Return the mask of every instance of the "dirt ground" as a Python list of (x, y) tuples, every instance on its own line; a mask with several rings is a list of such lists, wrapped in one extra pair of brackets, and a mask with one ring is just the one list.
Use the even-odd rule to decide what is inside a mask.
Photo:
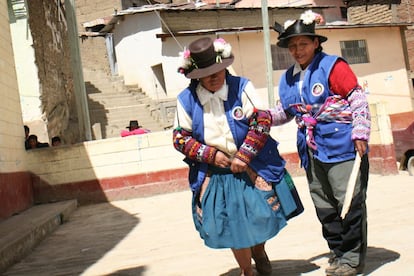
[[(230, 250), (215, 250), (205, 247), (195, 230), (191, 218), (190, 206), (191, 196), (190, 190), (156, 196), (80, 207), (73, 213), (68, 222), (62, 225), (36, 248), (21, 262), (10, 268), (4, 275), (82, 275), (86, 276), (105, 275), (176, 275), (188, 276), (197, 275), (203, 276), (216, 275), (226, 276), (239, 275), (236, 263)], [(405, 171), (398, 175), (386, 176), (370, 175), (368, 191), (368, 249), (365, 275), (414, 275), (414, 219), (414, 177), (410, 177)], [(304, 176), (294, 178), (305, 207), (304, 213), (290, 221), (289, 225), (277, 236), (267, 243), (266, 248), (274, 270), (273, 275), (324, 275), (324, 270), (327, 265), (327, 255), (328, 249), (321, 235), (321, 230), (313, 208)]]

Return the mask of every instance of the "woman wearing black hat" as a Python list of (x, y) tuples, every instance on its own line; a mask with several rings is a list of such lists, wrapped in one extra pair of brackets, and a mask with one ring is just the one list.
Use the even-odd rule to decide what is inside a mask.
[(254, 94), (254, 88), (251, 82), (244, 78), (231, 75), (226, 69), (234, 60), (231, 50), (231, 46), (222, 39), (213, 40), (207, 37), (192, 42), (184, 53), (179, 71), (191, 80), (189, 86), (179, 94), (177, 102), (177, 113), (173, 135), (174, 147), (185, 156), (190, 169), (189, 180), (193, 195), (192, 206), (193, 220), (196, 228), (207, 246), (213, 248), (231, 248), (243, 275), (254, 275), (251, 259), (253, 258), (258, 272), (266, 275), (271, 274), (272, 268), (265, 250), (265, 242), (276, 235), (286, 224), (288, 219), (301, 213), (303, 209), (291, 179), (285, 168), (285, 162), (278, 153), (276, 141), (269, 136), (271, 118), (269, 112), (256, 109), (251, 99)]
[[(309, 10), (302, 14), (299, 20), (287, 21), (284, 26), (276, 23), (274, 28), (279, 34), (277, 46), (288, 49), (296, 63), (282, 75), (279, 85), (280, 104), (271, 111), (274, 125), (280, 125), (295, 117), (298, 127), (297, 144), (302, 166), (306, 170), (311, 196), (319, 219), (322, 225), (322, 232), (331, 251), (330, 265), (326, 270), (326, 275), (355, 275), (363, 270), (367, 245), (366, 196), (369, 168), (367, 153), (370, 133), (370, 118), (369, 107), (364, 93), (357, 81), (357, 78), (345, 60), (337, 56), (324, 54), (321, 44), (328, 39), (315, 33), (315, 24), (321, 21), (322, 17)], [(350, 177), (354, 165), (357, 172), (356, 184), (351, 203), (347, 216), (342, 217), (341, 213)], [(359, 167), (359, 157), (362, 160)]]

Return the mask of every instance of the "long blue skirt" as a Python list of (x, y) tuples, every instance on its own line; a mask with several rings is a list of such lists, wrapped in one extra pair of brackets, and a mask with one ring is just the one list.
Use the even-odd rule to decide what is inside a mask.
[(193, 197), (192, 208), (193, 218), (195, 226), (206, 246), (213, 248), (231, 248), (235, 249), (248, 248), (266, 241), (273, 237), (287, 224), (287, 220), (280, 207), (280, 204), (273, 188), (268, 191), (261, 190), (255, 187), (246, 173), (232, 174), (230, 170), (226, 169), (219, 172), (215, 172), (211, 174), (210, 180), (200, 202), (198, 197)]

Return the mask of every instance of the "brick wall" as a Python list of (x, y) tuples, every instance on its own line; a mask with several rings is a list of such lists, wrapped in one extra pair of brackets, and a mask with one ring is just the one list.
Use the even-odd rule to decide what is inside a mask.
[[(399, 1), (399, 4), (389, 4), (393, 1), (385, 0), (376, 0), (372, 1), (359, 0), (355, 1), (350, 1), (348, 5), (348, 19), (349, 23), (356, 24), (383, 23), (414, 23), (414, 3), (410, 0)], [(410, 71), (414, 71), (414, 31), (410, 30), (405, 31), (407, 51), (408, 53)]]
[(389, 7), (388, 1), (369, 1), (369, 5), (366, 0), (359, 0), (357, 1), (351, 1), (348, 6), (348, 22), (352, 24), (358, 24), (381, 23), (389, 23), (393, 22), (393, 9)]
[[(412, 4), (411, 5), (412, 0), (403, 0), (405, 1), (401, 1), (401, 4), (397, 6), (397, 12), (398, 18), (400, 22), (413, 23), (414, 21), (414, 3)], [(405, 32), (407, 49), (409, 60), (409, 66), (412, 72), (413, 70), (414, 72), (414, 31), (412, 30), (406, 30)]]

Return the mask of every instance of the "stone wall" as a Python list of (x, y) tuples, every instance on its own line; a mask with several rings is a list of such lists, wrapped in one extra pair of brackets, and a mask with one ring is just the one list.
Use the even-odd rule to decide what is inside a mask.
[(35, 60), (38, 70), (38, 76), (40, 84), (40, 95), (42, 108), (47, 126), (49, 137), (60, 136), (65, 143), (72, 143), (79, 142), (79, 134), (77, 113), (76, 109), (73, 82), (67, 26), (64, 5), (59, 1), (52, 1), (32, 0), (27, 2), (29, 14), (29, 24), (33, 39), (33, 47), (35, 50)]
[[(80, 41), (80, 50), (82, 63), (82, 67), (90, 71), (99, 71), (104, 73), (109, 77), (111, 74), (106, 47), (105, 41), (105, 37), (101, 36), (83, 36)], [(84, 80), (87, 81), (87, 79)]]
[[(105, 41), (105, 37), (101, 36), (83, 36), (80, 41), (80, 50), (83, 68), (94, 71), (98, 70), (105, 73), (109, 76), (111, 73), (109, 65)], [(81, 25), (84, 23), (103, 18), (110, 18), (117, 11), (122, 10), (122, 0), (115, 1), (107, 0), (75, 0), (78, 31), (82, 33), (86, 29)], [(132, 5), (132, 1), (128, 1), (123, 5)]]
[[(64, 1), (50, 1), (32, 0), (27, 2), (29, 15), (29, 24), (33, 39), (33, 46), (35, 50), (35, 62), (38, 68), (38, 74), (40, 85), (40, 94), (42, 111), (45, 115), (45, 120), (49, 137), (60, 136), (65, 144), (72, 144), (83, 141), (79, 128), (78, 112), (75, 99), (70, 47), (68, 35), (68, 25)], [(102, 70), (108, 74), (110, 71), (106, 53), (105, 39), (101, 36), (96, 38), (79, 40), (82, 65), (93, 70)], [(95, 19), (112, 15), (115, 9), (121, 9), (121, 1), (91, 1), (81, 0), (76, 2), (77, 29), (82, 31), (81, 23)]]
[(120, 0), (112, 1), (114, 0), (75, 0), (76, 11), (76, 15), (78, 23), (78, 30), (83, 30), (82, 23), (88, 22), (93, 20), (110, 16), (114, 14), (116, 10), (122, 10), (122, 1)]

